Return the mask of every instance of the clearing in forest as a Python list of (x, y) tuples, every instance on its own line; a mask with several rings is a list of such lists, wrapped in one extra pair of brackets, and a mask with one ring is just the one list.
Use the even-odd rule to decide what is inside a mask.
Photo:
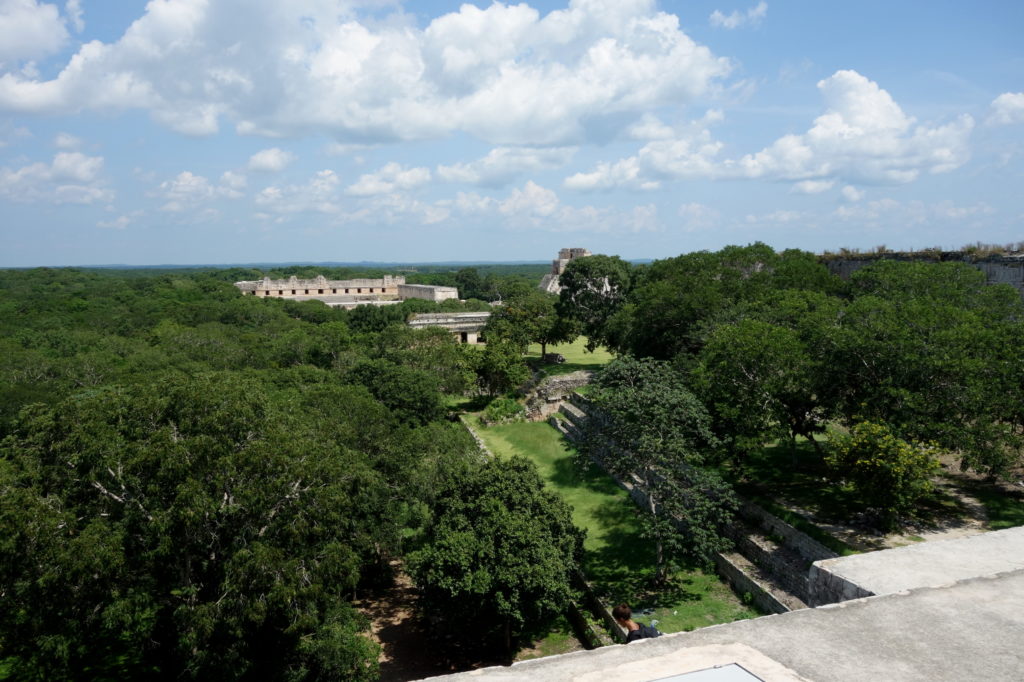
[(642, 622), (657, 621), (657, 627), (664, 632), (677, 632), (757, 616), (758, 612), (744, 604), (716, 575), (694, 567), (683, 567), (675, 573), (668, 586), (660, 591), (651, 591), (655, 560), (653, 545), (642, 538), (641, 526), (633, 504), (626, 493), (608, 476), (594, 465), (582, 472), (575, 463), (573, 451), (558, 432), (546, 422), (518, 423), (484, 427), (474, 418), (473, 425), (495, 456), (522, 455), (535, 462), (543, 479), (572, 506), (574, 524), (586, 530), (584, 567), (589, 581), (607, 603), (630, 602)]

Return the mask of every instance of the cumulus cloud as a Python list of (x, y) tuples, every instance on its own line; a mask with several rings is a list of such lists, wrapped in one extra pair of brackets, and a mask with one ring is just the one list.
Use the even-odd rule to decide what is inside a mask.
[(1024, 123), (1024, 92), (1016, 93), (1009, 92), (1001, 94), (991, 102), (991, 112), (986, 122), (991, 125), (1004, 125), (1009, 124)]
[(250, 157), (248, 166), (249, 170), (267, 172), (278, 172), (284, 169), (295, 159), (294, 155), (279, 148), (275, 147), (260, 151)]
[(976, 219), (994, 214), (995, 209), (983, 201), (967, 206), (956, 205), (950, 199), (931, 204), (916, 200), (903, 202), (890, 198), (884, 198), (863, 203), (839, 206), (833, 213), (833, 217), (844, 221), (860, 223), (868, 227), (924, 225), (945, 222), (954, 222), (961, 223), (970, 218)]
[(56, 52), (65, 44), (69, 36), (56, 6), (45, 3), (41, 4), (35, 0), (4, 0), (0, 5), (0, 63), (13, 62), (47, 56)]
[(65, 4), (65, 14), (69, 23), (71, 24), (75, 31), (79, 33), (83, 31), (85, 26), (83, 10), (81, 6), (81, 0), (68, 0)]
[(340, 180), (334, 171), (327, 169), (316, 172), (309, 181), (302, 185), (268, 186), (255, 195), (255, 203), (266, 211), (279, 214), (311, 212), (327, 214), (335, 214), (341, 211), (338, 195)]
[(700, 203), (693, 202), (683, 204), (679, 207), (678, 214), (682, 221), (683, 228), (687, 231), (695, 231), (710, 228), (718, 224), (721, 216), (720, 212), (716, 209)]
[(137, 220), (140, 216), (144, 215), (144, 211), (135, 211), (130, 213), (121, 215), (113, 219), (97, 222), (97, 227), (106, 229), (123, 230)]
[(77, 204), (90, 204), (113, 199), (113, 192), (104, 186), (101, 176), (104, 161), (103, 157), (92, 157), (76, 152), (59, 152), (50, 164), (38, 162), (16, 169), (0, 167), (0, 197), (13, 201), (22, 202), (46, 201), (58, 204), (70, 203)]
[[(53, 79), (8, 71), (0, 77), (0, 111), (62, 113), (86, 110), (136, 108), (149, 111), (155, 120), (186, 135), (212, 134), (227, 120), (243, 134), (272, 135), (327, 134), (347, 145), (442, 137), (460, 131), (495, 144), (572, 145), (613, 121), (663, 105), (677, 106), (712, 90), (731, 69), (730, 62), (691, 40), (679, 27), (678, 17), (658, 10), (654, 0), (571, 0), (567, 8), (543, 15), (526, 4), (494, 4), (482, 10), (469, 3), (419, 29), (399, 12), (386, 21), (362, 20), (352, 2), (282, 2), (275, 0), (181, 0), (151, 3), (118, 41), (85, 43)], [(48, 19), (52, 33), (64, 28), (54, 6), (16, 0), (17, 5)]]
[(560, 167), (569, 162), (576, 151), (576, 147), (533, 148), (515, 147), (498, 147), (493, 149), (484, 157), (469, 163), (460, 163), (449, 166), (442, 165), (437, 168), (437, 175), (446, 181), (467, 183), (495, 187), (505, 185), (521, 173)]
[(832, 188), (835, 184), (835, 180), (805, 180), (794, 184), (792, 192), (806, 194), (818, 194), (826, 191)]
[(245, 177), (232, 172), (223, 173), (220, 184), (211, 183), (206, 177), (187, 171), (183, 171), (175, 177), (160, 184), (153, 196), (162, 199), (165, 203), (159, 207), (161, 211), (177, 213), (196, 209), (205, 203), (218, 198), (238, 199), (244, 195), (240, 190), (245, 186)]
[(851, 185), (847, 185), (842, 188), (841, 193), (844, 199), (850, 202), (857, 202), (864, 198), (865, 194), (863, 191)]
[(590, 205), (574, 206), (563, 203), (554, 191), (529, 180), (523, 187), (513, 189), (505, 199), (492, 201), (475, 197), (465, 197), (464, 205), (468, 205), (468, 212), (479, 212), (493, 211), (504, 218), (506, 225), (516, 230), (526, 227), (554, 232), (583, 231), (593, 233), (624, 233), (661, 230), (661, 225), (657, 209), (653, 204), (636, 206), (628, 210), (601, 208)]
[(731, 30), (746, 25), (757, 25), (766, 17), (768, 6), (763, 0), (754, 7), (744, 12), (736, 10), (727, 15), (717, 9), (709, 16), (709, 21), (712, 26), (723, 28)]
[(77, 149), (81, 144), (81, 139), (67, 133), (58, 133), (54, 139), (54, 146), (60, 149)]
[(824, 190), (839, 181), (866, 184), (896, 184), (914, 181), (922, 172), (941, 173), (956, 169), (969, 159), (969, 138), (975, 122), (967, 114), (942, 125), (925, 125), (906, 115), (888, 92), (855, 71), (839, 71), (817, 84), (827, 107), (805, 134), (787, 134), (758, 152), (731, 159), (719, 158), (724, 145), (713, 138), (709, 128), (679, 131), (675, 138), (650, 141), (634, 156), (614, 162), (602, 162), (590, 173), (579, 173), (566, 179), (565, 186), (576, 189), (619, 187), (645, 188), (653, 181), (668, 179), (706, 178), (713, 179), (764, 179), (796, 182), (795, 191)]
[(412, 168), (406, 168), (395, 162), (390, 162), (374, 173), (362, 175), (357, 182), (345, 189), (346, 194), (357, 196), (367, 196), (392, 193), (399, 190), (407, 190), (429, 182), (431, 178), (430, 170), (424, 167)]

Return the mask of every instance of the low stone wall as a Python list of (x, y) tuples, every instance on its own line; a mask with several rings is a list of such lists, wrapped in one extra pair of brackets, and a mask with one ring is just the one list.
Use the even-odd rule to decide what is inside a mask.
[(737, 533), (732, 537), (739, 552), (754, 564), (772, 575), (773, 579), (787, 591), (805, 602), (808, 600), (809, 586), (807, 571), (807, 564), (801, 560), (798, 566), (792, 558), (784, 555), (780, 550), (779, 546), (773, 543), (761, 544), (756, 536), (752, 537), (741, 533)]
[(989, 284), (1005, 283), (1011, 285), (1024, 295), (1024, 256), (993, 256), (973, 261), (970, 255), (959, 252), (946, 252), (932, 257), (894, 253), (876, 257), (846, 258), (828, 260), (825, 264), (831, 273), (847, 279), (857, 270), (881, 259), (905, 261), (938, 262), (963, 262), (983, 271)]
[(542, 380), (534, 387), (526, 391), (526, 404), (527, 418), (532, 421), (543, 421), (559, 410), (561, 403), (574, 393), (580, 387), (589, 384), (594, 372), (587, 370), (581, 370), (570, 374), (547, 377)]
[(489, 458), (494, 458), (493, 454), (482, 439), (472, 427), (464, 414), (460, 414), (459, 419), (462, 424), (470, 434), (482, 452)]
[(791, 610), (748, 575), (736, 564), (725, 555), (720, 553), (713, 556), (719, 574), (728, 581), (739, 594), (750, 594), (755, 605), (762, 610), (768, 613), (785, 613)]
[(849, 580), (830, 571), (827, 567), (816, 564), (811, 566), (808, 577), (808, 605), (812, 607), (841, 602), (875, 595), (874, 593), (863, 588)]
[(740, 515), (744, 518), (759, 526), (769, 533), (782, 538), (784, 543), (795, 550), (809, 562), (813, 562), (837, 557), (838, 555), (811, 537), (770, 513), (754, 503), (748, 501), (741, 504)]

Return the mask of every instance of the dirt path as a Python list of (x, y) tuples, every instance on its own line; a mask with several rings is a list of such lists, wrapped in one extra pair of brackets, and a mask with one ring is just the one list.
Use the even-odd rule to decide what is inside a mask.
[(451, 672), (432, 653), (431, 645), (416, 615), (415, 607), (416, 593), (410, 578), (398, 569), (394, 585), (356, 602), (355, 606), (371, 620), (371, 637), (381, 645), (382, 651), (379, 660), (381, 682), (403, 682)]

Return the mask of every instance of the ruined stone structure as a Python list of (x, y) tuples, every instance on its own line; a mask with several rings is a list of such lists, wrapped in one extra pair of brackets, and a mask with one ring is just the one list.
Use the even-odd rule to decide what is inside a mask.
[(431, 327), (441, 327), (450, 331), (459, 342), (475, 344), (484, 342), (482, 332), (491, 314), (490, 312), (464, 312), (460, 313), (438, 313), (416, 314), (409, 320), (408, 325), (413, 328), (420, 329)]
[(420, 299), (438, 302), (446, 300), (459, 300), (458, 288), (452, 287), (412, 284), (398, 284), (398, 295), (401, 300), (412, 299)]
[(564, 248), (560, 250), (558, 258), (552, 261), (552, 268), (550, 272), (543, 277), (539, 287), (541, 290), (549, 293), (558, 294), (561, 288), (559, 282), (559, 277), (564, 271), (567, 264), (572, 260), (578, 258), (591, 256), (592, 254), (588, 249), (575, 247), (577, 248)]
[(424, 285), (406, 284), (403, 276), (386, 275), (380, 279), (328, 280), (321, 275), (311, 279), (299, 279), (294, 276), (287, 279), (275, 280), (266, 277), (262, 280), (236, 282), (235, 286), (245, 295), (269, 298), (278, 298), (302, 301), (309, 300), (318, 300), (332, 307), (351, 308), (360, 305), (386, 305), (395, 304), (407, 299), (423, 299), (437, 302), (458, 298), (457, 288)]
[(907, 261), (940, 262), (963, 262), (981, 270), (985, 274), (987, 283), (991, 284), (1002, 283), (1010, 284), (1024, 296), (1024, 254), (1018, 254), (998, 256), (991, 256), (975, 260), (968, 254), (957, 251), (938, 253), (934, 256), (925, 257), (916, 254), (890, 253), (879, 256), (853, 256), (827, 260), (825, 263), (831, 273), (847, 280), (853, 272), (880, 259)]

